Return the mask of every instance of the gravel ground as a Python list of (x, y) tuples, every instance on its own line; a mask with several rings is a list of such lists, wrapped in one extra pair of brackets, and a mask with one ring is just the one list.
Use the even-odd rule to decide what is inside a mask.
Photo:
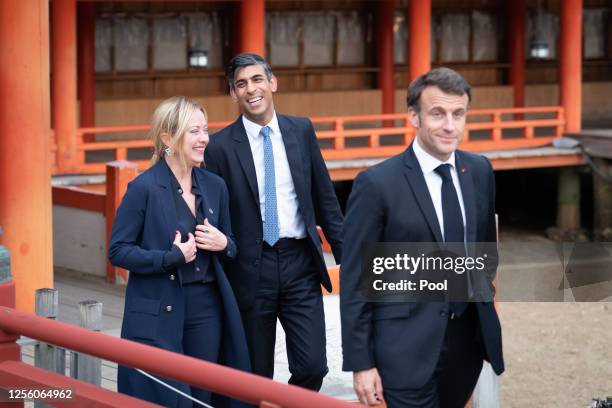
[(612, 394), (612, 303), (502, 303), (498, 306), (502, 323), (506, 371), (500, 379), (501, 406), (505, 408), (544, 407), (556, 408), (563, 407), (587, 407), (593, 397), (601, 398)]

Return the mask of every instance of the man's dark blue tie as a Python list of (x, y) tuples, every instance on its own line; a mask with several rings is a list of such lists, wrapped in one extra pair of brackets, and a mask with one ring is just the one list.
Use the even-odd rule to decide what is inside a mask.
[[(435, 169), (436, 173), (442, 178), (441, 197), (443, 217), (443, 222), (444, 238), (445, 242), (465, 242), (464, 231), (463, 218), (457, 192), (454, 185), (451, 174), (451, 164), (442, 164)], [(450, 311), (459, 317), (467, 307), (467, 302), (450, 302)], [(466, 274), (461, 274), (459, 281), (463, 283), (460, 288), (467, 287)], [(464, 256), (466, 252), (462, 251), (457, 256)], [(461, 295), (467, 297), (467, 289)]]

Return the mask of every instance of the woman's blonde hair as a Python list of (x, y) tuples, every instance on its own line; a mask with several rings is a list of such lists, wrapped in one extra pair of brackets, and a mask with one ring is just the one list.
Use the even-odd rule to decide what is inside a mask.
[[(207, 115), (206, 111), (201, 104), (194, 100), (181, 96), (174, 96), (161, 102), (155, 110), (153, 114), (151, 128), (149, 135), (154, 145), (154, 153), (151, 161), (151, 165), (155, 164), (166, 154), (165, 149), (169, 147), (173, 152), (177, 153), (182, 165), (186, 167), (186, 161), (183, 149), (184, 137), (188, 130), (190, 121), (194, 113), (198, 110), (202, 112), (207, 120)], [(167, 146), (163, 141), (161, 137), (164, 133), (168, 134), (171, 140), (171, 144)]]

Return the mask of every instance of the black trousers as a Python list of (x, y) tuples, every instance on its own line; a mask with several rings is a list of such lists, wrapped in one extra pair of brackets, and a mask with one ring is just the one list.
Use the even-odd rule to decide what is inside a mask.
[[(223, 311), (222, 302), (216, 282), (198, 283), (184, 284), (183, 289), (185, 304), (185, 316), (183, 334), (183, 351), (185, 355), (212, 362), (218, 362), (223, 326)], [(191, 395), (195, 398), (210, 405), (212, 392), (191, 386)], [(193, 403), (194, 407), (199, 406)]]
[(241, 313), (249, 349), (253, 373), (272, 378), (274, 373), (274, 357), (277, 319), (279, 319), (286, 334), (286, 348), (291, 376), (288, 383), (317, 391), (321, 388), (323, 379), (328, 372), (326, 356), (325, 322), (322, 295), (318, 275), (311, 250), (306, 240), (282, 239), (272, 248), (265, 243), (262, 257), (262, 268), (258, 283), (253, 307)]
[(449, 318), (441, 353), (433, 375), (421, 389), (384, 389), (384, 397), (388, 408), (464, 408), (470, 397), (477, 382), (483, 363), (484, 351), (476, 309), (473, 303), (470, 303), (464, 313), (459, 317)]

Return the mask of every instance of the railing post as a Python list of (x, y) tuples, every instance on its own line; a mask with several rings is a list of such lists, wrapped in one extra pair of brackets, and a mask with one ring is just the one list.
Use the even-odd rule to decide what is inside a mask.
[[(413, 128), (412, 132), (407, 130), (405, 134), (404, 132), (404, 145), (406, 145), (406, 146), (410, 143), (411, 143), (414, 133), (414, 129)], [(412, 128), (412, 123), (411, 123), (409, 115), (405, 115), (404, 122), (404, 128), (408, 129)]]
[[(15, 284), (10, 273), (10, 255), (6, 247), (0, 245), (0, 306), (15, 308), (16, 306)], [(0, 363), (11, 360), (14, 361), (20, 361), (20, 349), (16, 341), (20, 336), (5, 332), (0, 329)], [(0, 402), (0, 408), (9, 407), (23, 407), (23, 403), (16, 404), (12, 403), (6, 403)], [(2, 230), (0, 227), (0, 239), (2, 235)], [(0, 392), (0, 395), (4, 395), (4, 392)]]
[[(72, 351), (70, 361), (70, 377), (93, 384), (97, 386), (101, 386), (101, 359), (85, 354)], [(84, 328), (90, 329), (97, 332), (101, 331), (102, 325), (102, 313), (103, 303), (93, 300), (79, 301), (79, 325)]]
[(493, 124), (492, 137), (493, 141), (501, 141), (502, 139), (501, 120), (501, 116), (500, 112), (494, 112), (493, 115)]
[(563, 134), (565, 129), (565, 116), (563, 107), (558, 107), (556, 111), (556, 115), (559, 122), (558, 126), (556, 128), (556, 136), (560, 138)]
[[(345, 140), (343, 132), (344, 129), (344, 124), (342, 119), (337, 119), (334, 123), (334, 130), (336, 134), (334, 138), (334, 149), (337, 150), (341, 150), (345, 148)], [(339, 136), (338, 132), (342, 132)]]
[[(112, 227), (117, 209), (127, 189), (127, 184), (137, 176), (137, 164), (128, 161), (120, 160), (107, 163), (106, 168), (106, 201), (105, 206), (106, 228), (106, 243), (108, 249)], [(126, 270), (113, 266), (107, 259), (107, 272), (106, 277), (108, 282), (123, 284), (127, 284), (128, 275)]]
[[(35, 357), (34, 355), (35, 366), (41, 368), (63, 375), (65, 375), (65, 349), (40, 341), (35, 347)], [(35, 309), (36, 315), (53, 320), (57, 319), (59, 307), (59, 293), (57, 289), (45, 288), (35, 290)], [(37, 408), (45, 408), (52, 406), (39, 402), (35, 402), (34, 406)]]

